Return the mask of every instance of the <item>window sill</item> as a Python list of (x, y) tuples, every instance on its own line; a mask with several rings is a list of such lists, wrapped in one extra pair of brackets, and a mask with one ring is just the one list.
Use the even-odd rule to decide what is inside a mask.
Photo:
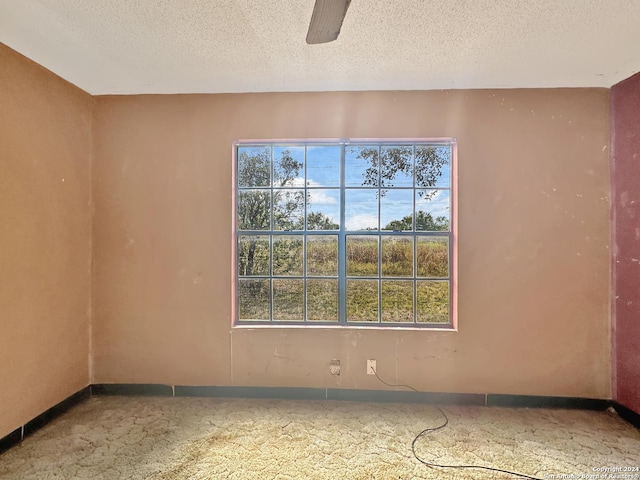
[(275, 324), (273, 325), (259, 324), (254, 325), (242, 324), (232, 326), (231, 330), (283, 330), (287, 329), (296, 330), (329, 330), (380, 331), (390, 332), (409, 331), (415, 332), (417, 331), (440, 332), (458, 332), (457, 328), (453, 326), (439, 327), (415, 327), (409, 326), (393, 327), (387, 326), (341, 325), (329, 325), (325, 324), (319, 325), (313, 325)]

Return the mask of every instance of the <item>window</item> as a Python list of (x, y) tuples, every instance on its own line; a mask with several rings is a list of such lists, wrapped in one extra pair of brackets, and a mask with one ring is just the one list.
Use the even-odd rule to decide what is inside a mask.
[(395, 141), (373, 142), (345, 141), (333, 143), (236, 143), (235, 233), (236, 324), (267, 324), (441, 327), (452, 327), (452, 273), (453, 249), (452, 172), (455, 144), (453, 140), (441, 141)]

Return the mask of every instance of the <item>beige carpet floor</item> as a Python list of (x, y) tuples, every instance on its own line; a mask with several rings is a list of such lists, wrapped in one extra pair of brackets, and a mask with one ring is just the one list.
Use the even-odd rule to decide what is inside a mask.
[[(74, 408), (0, 456), (0, 479), (145, 479), (243, 479), (458, 479), (519, 478), (491, 471), (430, 468), (420, 463), (412, 456), (411, 441), (422, 429), (441, 424), (442, 417), (434, 406), (409, 404), (196, 398), (94, 397)], [(446, 428), (425, 436), (416, 443), (416, 452), (427, 461), (448, 464), (474, 464), (512, 470), (540, 478), (596, 478), (597, 468), (640, 467), (640, 431), (623, 421), (614, 412), (443, 406), (450, 422)]]

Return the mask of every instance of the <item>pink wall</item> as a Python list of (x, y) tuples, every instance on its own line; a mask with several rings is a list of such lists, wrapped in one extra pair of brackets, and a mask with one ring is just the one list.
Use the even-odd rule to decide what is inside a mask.
[(611, 164), (612, 196), (612, 232), (613, 238), (612, 277), (613, 395), (617, 402), (635, 411), (640, 413), (640, 73), (612, 87), (611, 92), (611, 106), (612, 160)]

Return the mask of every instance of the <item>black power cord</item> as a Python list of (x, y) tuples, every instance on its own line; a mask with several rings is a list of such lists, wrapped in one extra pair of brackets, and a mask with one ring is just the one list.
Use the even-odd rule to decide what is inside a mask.
[[(412, 452), (417, 461), (429, 467), (463, 469), (478, 469), (503, 473), (531, 480), (542, 480), (542, 479), (513, 471), (506, 470), (492, 467), (477, 465), (447, 465), (428, 462), (417, 455), (415, 448), (416, 442), (427, 433), (433, 432), (442, 429), (448, 425), (449, 420), (446, 414), (438, 405), (434, 405), (444, 418), (444, 423), (438, 426), (426, 428), (416, 435), (411, 444)], [(385, 385), (391, 387), (401, 387), (406, 388), (418, 393), (420, 392), (409, 385), (399, 384), (390, 384), (381, 379), (378, 375), (376, 370), (372, 369), (374, 374), (379, 381)]]

